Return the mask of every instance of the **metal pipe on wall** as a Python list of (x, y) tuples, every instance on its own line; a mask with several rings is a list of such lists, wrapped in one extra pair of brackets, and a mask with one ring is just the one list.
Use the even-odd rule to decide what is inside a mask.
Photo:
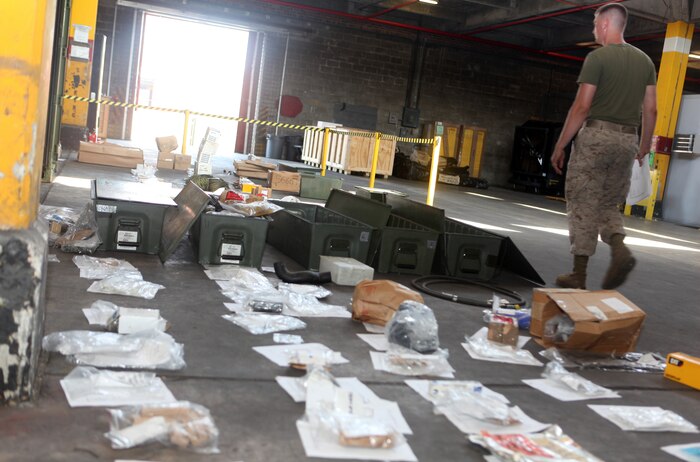
[[(132, 71), (133, 67), (134, 51), (136, 28), (138, 10), (134, 9), (133, 12), (132, 27), (131, 34), (130, 47), (128, 64), (127, 77), (124, 102), (130, 102), (130, 92)], [(128, 111), (125, 107), (123, 115), (121, 135), (121, 139), (126, 139), (126, 128)]]
[[(287, 34), (285, 46), (285, 50), (284, 54), (282, 71), (278, 101), (276, 118), (276, 122), (279, 123), (281, 110), (283, 90), (286, 71), (288, 53), (289, 41), (291, 35)], [(275, 135), (277, 135), (279, 127), (275, 126)]]

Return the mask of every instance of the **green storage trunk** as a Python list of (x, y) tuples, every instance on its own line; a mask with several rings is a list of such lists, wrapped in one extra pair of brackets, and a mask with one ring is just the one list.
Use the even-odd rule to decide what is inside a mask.
[(267, 241), (269, 243), (307, 269), (318, 270), (321, 255), (350, 257), (362, 262), (366, 262), (369, 249), (372, 230), (370, 226), (321, 206), (310, 204), (286, 202), (273, 200), (272, 202), (285, 208), (271, 215)]
[(199, 264), (234, 264), (249, 267), (260, 267), (264, 253), (268, 230), (269, 222), (265, 217), (240, 217), (214, 212), (205, 212), (199, 216), (191, 230), (190, 235), (197, 250)]
[(355, 186), (357, 196), (374, 200), (379, 202), (386, 203), (387, 201), (387, 196), (391, 194), (400, 196), (407, 197), (407, 194), (399, 191), (391, 190), (380, 188), (373, 188), (361, 186)]
[(439, 242), (437, 256), (435, 262), (434, 272), (438, 274), (446, 274), (454, 277), (467, 278), (476, 278), (484, 280), (489, 280), (496, 276), (502, 265), (502, 248), (504, 241), (503, 237), (460, 222), (446, 217), (444, 234)]
[[(380, 230), (375, 237), (378, 248), (377, 255), (372, 264), (379, 273), (429, 274), (432, 267), (440, 231), (430, 228), (398, 214), (391, 206), (365, 197), (361, 197), (344, 191), (334, 190), (328, 200), (326, 206), (350, 217), (369, 224)], [(406, 215), (418, 210), (413, 209), (409, 200)], [(386, 196), (388, 204), (390, 197), (402, 197), (392, 194)]]
[(99, 249), (111, 251), (116, 250), (136, 253), (157, 254), (160, 249), (162, 226), (166, 210), (176, 207), (176, 203), (171, 199), (152, 190), (140, 183), (100, 179), (93, 180), (91, 194), (95, 206), (99, 237), (103, 241)]
[(341, 189), (343, 181), (342, 178), (332, 178), (313, 174), (305, 172), (301, 172), (301, 178), (299, 197), (306, 198), (323, 200), (327, 200), (332, 189)]

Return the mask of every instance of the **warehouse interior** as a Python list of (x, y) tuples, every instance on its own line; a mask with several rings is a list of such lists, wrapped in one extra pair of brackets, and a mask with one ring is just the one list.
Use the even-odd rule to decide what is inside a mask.
[[(561, 431), (588, 452), (556, 460), (699, 460), (700, 364), (697, 342), (700, 253), (699, 154), (693, 142), (699, 129), (700, 49), (693, 41), (700, 8), (693, 0), (619, 0), (630, 12), (625, 39), (649, 55), (658, 71), (658, 118), (654, 133), (650, 200), (624, 209), (626, 240), (638, 263), (627, 281), (613, 293), (600, 291), (610, 259), (608, 247), (600, 241), (588, 269), (590, 296), (612, 297), (635, 314), (635, 330), (613, 340), (627, 345), (597, 352), (546, 348), (533, 326), (520, 328), (519, 364), (475, 354), (476, 333), (492, 329), (486, 313), (497, 294), (536, 321), (546, 306), (567, 312), (553, 291), (555, 277), (571, 268), (563, 176), (553, 171), (548, 160), (577, 90), (576, 80), (585, 56), (597, 47), (592, 32), (595, 9), (608, 2), (579, 0), (40, 0), (2, 6), (0, 41), (5, 44), (0, 57), (0, 133), (7, 146), (0, 167), (0, 461), (292, 461), (313, 460), (532, 461), (485, 448), (479, 433), (539, 435), (549, 445), (571, 440), (551, 435)], [(355, 268), (375, 281), (391, 281), (420, 296), (435, 317), (442, 360), (451, 371), (382, 370), (378, 364), (384, 332), (356, 320), (358, 283), (322, 282), (324, 304), (342, 313), (286, 316), (303, 327), (255, 334), (240, 327), (245, 314), (230, 305), (287, 282), (278, 267), (314, 280), (328, 257), (355, 256), (365, 252)], [(68, 378), (96, 362), (78, 358), (95, 352), (87, 337), (63, 349), (51, 345), (64, 332), (103, 333), (111, 327), (89, 324), (84, 311), (102, 299), (117, 307), (159, 309), (167, 334), (180, 351), (178, 366), (107, 365), (97, 371), (146, 372), (130, 381), (161, 380), (169, 397), (150, 407), (187, 402), (186, 415), (204, 413), (205, 445), (198, 449), (191, 426), (184, 445), (173, 428), (148, 436), (153, 429), (118, 421), (129, 409), (104, 402), (136, 402), (102, 391), (96, 381), (70, 392)], [(330, 442), (327, 430), (312, 429), (312, 381), (331, 378), (336, 399), (361, 399), (364, 413), (391, 414), (393, 447), (361, 448)], [(507, 424), (465, 425), (457, 400), (441, 405), (429, 395), (468, 383), (500, 397), (519, 418)], [(151, 297), (95, 292), (78, 255), (129, 263), (148, 281), (161, 286)], [(567, 402), (536, 386), (560, 352), (568, 369), (617, 397), (612, 402), (588, 395)], [(233, 218), (223, 237), (205, 232), (214, 190), (223, 197), (262, 194), (266, 217)], [(344, 359), (307, 373), (262, 353), (275, 345), (287, 356), (298, 346), (277, 339), (279, 333), (303, 336), (302, 346), (321, 344)], [(56, 240), (68, 219), (87, 222), (93, 233), (82, 242)], [(323, 241), (321, 217), (309, 225), (308, 212), (343, 222), (342, 235)], [(604, 413), (615, 406), (629, 406), (627, 428)], [(652, 422), (652, 406), (675, 413), (659, 427)], [(272, 285), (251, 288), (240, 281), (252, 273)], [(124, 230), (137, 232), (139, 241), (118, 241)], [(141, 227), (118, 217), (117, 209), (138, 218)], [(467, 249), (449, 246), (453, 237), (466, 240)], [(408, 242), (417, 230), (436, 236)], [(668, 376), (685, 363), (685, 378)], [(420, 280), (436, 274), (432, 291)], [(479, 403), (494, 406), (493, 394)]]

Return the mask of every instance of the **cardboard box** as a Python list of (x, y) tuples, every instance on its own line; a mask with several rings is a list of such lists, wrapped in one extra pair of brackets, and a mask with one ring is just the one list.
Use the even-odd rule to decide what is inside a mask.
[(185, 171), (192, 167), (191, 166), (192, 160), (192, 156), (188, 155), (178, 154), (173, 154), (174, 160), (174, 170)]
[(178, 148), (178, 142), (176, 136), (166, 136), (164, 137), (156, 137), (156, 142), (159, 152), (166, 153), (170, 153), (174, 151), (174, 150)]
[(157, 162), (157, 169), (174, 169), (174, 153), (159, 152)]
[(519, 339), (519, 330), (517, 325), (513, 322), (504, 322), (496, 320), (493, 320), (488, 323), (487, 339), (494, 342), (511, 346), (516, 347)]
[[(578, 350), (610, 354), (621, 354), (634, 350), (646, 315), (642, 310), (617, 291), (580, 291), (568, 289), (535, 289), (533, 293), (532, 320), (530, 332), (538, 343), (545, 347), (555, 346), (562, 349)], [(567, 314), (574, 323), (574, 331), (564, 343), (553, 343), (543, 338), (543, 332), (546, 321), (560, 314)]]
[(270, 171), (268, 174), (268, 184), (273, 191), (283, 191), (298, 194), (300, 190), (301, 182), (301, 176), (298, 172), (276, 171)]
[(143, 150), (136, 148), (126, 147), (110, 143), (91, 143), (81, 142), (78, 154), (78, 161), (80, 162), (103, 165), (132, 168), (136, 168), (138, 164), (144, 164)]
[(441, 173), (438, 176), (437, 181), (441, 183), (456, 185), (460, 185), (460, 176), (458, 175), (449, 175)]
[(677, 352), (668, 354), (664, 376), (669, 379), (686, 385), (696, 389), (700, 390), (700, 358)]

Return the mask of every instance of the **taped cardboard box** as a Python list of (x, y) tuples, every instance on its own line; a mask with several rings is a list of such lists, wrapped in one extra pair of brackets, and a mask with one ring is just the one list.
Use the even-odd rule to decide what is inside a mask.
[(110, 143), (93, 143), (81, 142), (78, 154), (78, 161), (86, 163), (131, 168), (136, 168), (138, 164), (144, 164), (143, 150), (136, 148), (126, 147)]
[(166, 136), (164, 137), (156, 137), (156, 142), (158, 149), (159, 153), (170, 153), (178, 148), (178, 142), (176, 136)]
[(295, 194), (299, 194), (301, 182), (301, 176), (298, 172), (276, 171), (273, 170), (268, 172), (268, 186), (274, 191), (279, 191), (290, 192)]
[[(533, 294), (531, 333), (537, 342), (545, 347), (554, 346), (558, 348), (610, 354), (619, 354), (634, 351), (646, 315), (640, 308), (616, 291), (585, 291), (553, 289), (534, 289)], [(566, 314), (574, 323), (573, 331), (566, 341), (561, 343), (554, 343), (544, 338), (544, 327), (549, 320), (560, 314)]]
[(387, 280), (365, 280), (358, 283), (355, 288), (352, 299), (352, 319), (357, 321), (366, 322), (383, 326), (391, 319), (401, 303), (407, 300), (413, 300), (422, 303), (424, 302), (422, 296), (417, 292), (407, 287), (393, 281)]
[(180, 171), (184, 171), (188, 170), (191, 166), (192, 160), (192, 156), (188, 155), (178, 154), (173, 154), (174, 164), (173, 169)]
[(159, 152), (157, 162), (157, 169), (174, 169), (174, 154), (169, 152)]

